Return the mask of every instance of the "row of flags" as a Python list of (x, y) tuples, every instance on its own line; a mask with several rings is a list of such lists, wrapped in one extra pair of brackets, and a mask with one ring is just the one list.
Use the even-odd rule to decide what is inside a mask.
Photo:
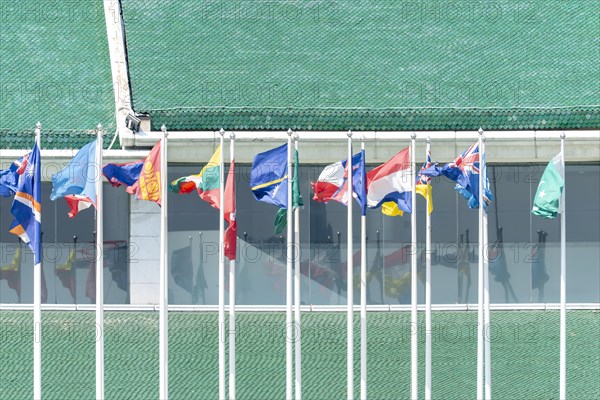
[[(411, 195), (411, 177), (410, 148), (406, 147), (388, 161), (366, 173), (365, 151), (363, 150), (352, 157), (353, 189), (353, 196), (360, 206), (363, 216), (368, 208), (381, 208), (384, 215), (397, 216), (412, 212)], [(426, 198), (432, 199), (431, 178), (442, 175), (457, 183), (455, 189), (467, 199), (469, 208), (477, 208), (479, 161), (478, 145), (474, 144), (452, 162), (440, 167), (438, 163), (432, 164), (430, 150), (427, 154), (427, 160), (417, 175), (416, 192)], [(287, 164), (286, 160), (287, 144), (255, 156), (251, 172), (250, 185), (255, 198), (285, 210), (287, 199)], [(347, 205), (348, 197), (347, 179), (348, 173), (347, 160), (342, 160), (324, 167), (316, 182), (311, 183), (314, 195), (313, 200), (325, 203), (334, 200)], [(486, 173), (484, 192), (484, 199), (488, 205), (494, 197), (489, 189), (489, 181)], [(433, 212), (433, 202), (429, 201), (428, 213)], [(298, 189), (295, 193), (302, 199)], [(277, 232), (282, 232), (278, 227)]]
[[(395, 216), (411, 211), (411, 185), (410, 148), (406, 147), (388, 161), (366, 173), (364, 150), (352, 157), (353, 182), (353, 194), (364, 215), (366, 208), (381, 208), (384, 215)], [(22, 237), (37, 254), (40, 214), (40, 154), (36, 144), (31, 153), (12, 163), (8, 170), (0, 170), (0, 195), (5, 196), (15, 195), (15, 200), (12, 209), (15, 221), (9, 230)], [(70, 209), (69, 216), (74, 217), (82, 210), (95, 204), (95, 180), (98, 172), (94, 167), (94, 155), (96, 151), (96, 140), (81, 148), (66, 168), (52, 176), (51, 200), (65, 198)], [(250, 186), (256, 200), (274, 205), (279, 208), (276, 218), (276, 232), (280, 234), (285, 226), (287, 203), (287, 143), (276, 148), (255, 156), (250, 175)], [(416, 192), (426, 198), (432, 198), (431, 178), (442, 175), (456, 183), (455, 188), (467, 201), (470, 208), (478, 208), (478, 180), (480, 155), (478, 147), (475, 143), (453, 161), (440, 168), (438, 162), (431, 164), (431, 153), (427, 153), (427, 160), (418, 174)], [(128, 193), (135, 195), (138, 199), (154, 201), (160, 205), (160, 142), (151, 151), (145, 160), (119, 164), (109, 163), (102, 168), (102, 173), (114, 187), (125, 185)], [(174, 180), (169, 186), (170, 191), (181, 194), (195, 192), (214, 208), (219, 208), (220, 146), (199, 173)], [(564, 181), (564, 171), (560, 168), (560, 154), (551, 160), (544, 173), (534, 200), (533, 214), (554, 219), (558, 211), (558, 201)], [(326, 166), (312, 186), (314, 194), (313, 200), (326, 203), (331, 199), (347, 205), (347, 159)], [(294, 173), (293, 185), (294, 208), (303, 206), (304, 202), (299, 187), (298, 174)], [(234, 198), (234, 163), (232, 163), (227, 179), (225, 199)], [(235, 200), (225, 209), (226, 219), (235, 232)], [(485, 207), (493, 201), (486, 172), (484, 176), (484, 193)], [(298, 168), (299, 154), (295, 151), (294, 168)], [(433, 211), (433, 201), (430, 202), (429, 214)]]

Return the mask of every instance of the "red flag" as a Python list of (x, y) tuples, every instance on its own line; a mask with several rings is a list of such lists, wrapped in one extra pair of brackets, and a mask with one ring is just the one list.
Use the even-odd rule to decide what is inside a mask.
[(154, 201), (160, 205), (161, 203), (161, 142), (159, 141), (152, 149), (144, 161), (143, 167), (138, 180), (134, 186), (135, 188), (135, 193), (138, 199)]
[(226, 183), (224, 205), (224, 215), (225, 219), (229, 224), (224, 236), (224, 255), (232, 261), (236, 259), (237, 226), (236, 217), (235, 180), (234, 161), (231, 161), (230, 167)]
[(68, 213), (69, 218), (72, 218), (76, 216), (78, 212), (88, 208), (93, 205), (92, 199), (86, 196), (76, 195), (70, 194), (72, 195), (65, 195), (64, 197), (70, 209)]

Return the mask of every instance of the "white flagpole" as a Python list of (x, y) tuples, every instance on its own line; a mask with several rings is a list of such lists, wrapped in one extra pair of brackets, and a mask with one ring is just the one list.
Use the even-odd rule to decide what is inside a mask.
[[(235, 269), (236, 265), (236, 260), (230, 260), (229, 267), (229, 400), (235, 400), (236, 396), (236, 333), (235, 310), (236, 298), (235, 293), (236, 273)], [(234, 159), (235, 133), (231, 132), (230, 135), (230, 169)]]
[[(360, 331), (361, 345), (360, 352), (361, 357), (360, 359), (361, 377), (360, 400), (367, 400), (367, 281), (366, 265), (367, 261), (366, 252), (367, 252), (366, 245), (366, 215), (361, 215), (361, 258), (360, 281), (361, 285), (360, 324)], [(365, 137), (364, 134), (361, 138), (361, 150), (365, 151)]]
[[(429, 211), (429, 194), (426, 198), (426, 248), (425, 252), (426, 260), (426, 282), (425, 286), (426, 316), (426, 325), (425, 372), (425, 400), (431, 400), (432, 378), (432, 373), (431, 369), (432, 363), (432, 354), (431, 350), (432, 344), (431, 304), (431, 217)], [(430, 137), (427, 137), (426, 161), (430, 153)]]
[[(488, 215), (484, 209), (483, 218), (483, 237), (484, 285), (484, 370), (485, 400), (491, 400), (491, 342), (490, 307), (489, 284), (489, 259), (488, 220)], [(480, 174), (483, 184), (480, 188), (481, 199), (483, 200), (484, 188), (487, 184), (487, 160), (484, 160), (485, 152), (485, 137), (482, 135), (482, 146), (480, 149)]]
[(287, 261), (286, 266), (286, 400), (293, 400), (293, 348), (292, 343), (294, 336), (292, 308), (292, 279), (293, 257), (293, 234), (292, 219), (293, 215), (292, 182), (293, 167), (292, 158), (292, 131), (290, 128), (287, 132), (288, 136), (287, 149), (288, 162), (287, 187), (287, 240), (286, 257)]
[(96, 400), (102, 400), (105, 398), (104, 391), (104, 289), (103, 274), (104, 270), (103, 223), (103, 186), (101, 170), (103, 163), (103, 132), (102, 125), (98, 125), (97, 130), (97, 137), (95, 161), (98, 174), (95, 184), (96, 194), (96, 260)]
[(417, 287), (417, 241), (416, 218), (416, 178), (417, 180), (415, 152), (416, 133), (411, 134), (411, 155), (412, 181), (411, 185), (412, 189), (411, 198), (412, 203), (411, 220), (411, 310), (411, 399), (416, 400), (418, 397), (418, 340)]
[[(300, 207), (297, 207), (294, 211), (294, 297), (295, 312), (294, 315), (295, 351), (295, 400), (301, 400), (302, 396), (302, 384), (301, 361), (301, 308), (300, 253), (300, 214), (299, 216)], [(294, 137), (295, 151), (298, 151), (299, 137), (295, 132)], [(300, 178), (295, 176), (293, 177), (297, 180)]]
[[(42, 335), (41, 314), (41, 282), (42, 254), (39, 255), (40, 263), (36, 265), (34, 264), (34, 291), (33, 295), (34, 309), (34, 347), (33, 351), (34, 365), (33, 381), (34, 385), (34, 400), (41, 400), (41, 339)], [(41, 123), (37, 121), (35, 132), (37, 144), (41, 155)]]
[(159, 362), (160, 360), (159, 375), (160, 382), (159, 389), (159, 399), (164, 400), (168, 400), (168, 295), (168, 264), (167, 260), (168, 242), (168, 220), (167, 187), (168, 183), (167, 168), (167, 153), (168, 133), (165, 125), (162, 125), (161, 130), (163, 136), (161, 142), (161, 168), (160, 179), (161, 184), (160, 188), (161, 192), (161, 210), (160, 215), (161, 219), (160, 266), (159, 333)]
[(347, 400), (354, 400), (354, 382), (353, 359), (353, 280), (353, 243), (352, 216), (353, 194), (353, 180), (352, 157), (352, 131), (349, 130), (347, 134), (348, 138), (348, 148), (347, 169), (348, 173), (347, 182), (347, 249)]
[[(483, 238), (483, 196), (482, 192), (483, 182), (481, 170), (478, 176), (479, 190), (478, 198), (479, 204), (479, 211), (478, 218), (479, 224), (478, 235), (479, 233), (478, 246), (478, 315), (477, 338), (477, 400), (483, 400), (484, 396), (484, 388), (483, 384), (484, 378), (484, 345), (483, 341), (484, 337), (483, 298), (484, 274)], [(479, 129), (478, 149), (481, 162), (481, 154), (483, 130)]]
[(566, 179), (565, 156), (564, 147), (565, 135), (563, 131), (561, 135), (561, 161), (564, 177), (564, 184), (561, 196), (559, 209), (561, 213), (561, 258), (560, 293), (560, 379), (560, 400), (566, 399), (566, 208), (565, 204), (566, 192)]
[(219, 335), (218, 342), (218, 361), (219, 383), (219, 400), (226, 400), (225, 361), (225, 323), (224, 288), (225, 284), (224, 279), (225, 272), (224, 271), (225, 264), (224, 257), (224, 187), (225, 183), (224, 174), (224, 167), (223, 148), (225, 131), (221, 128), (220, 133), (220, 159), (219, 163), (220, 169), (220, 184), (219, 191), (220, 195), (219, 214), (219, 246), (218, 297), (218, 320), (219, 326), (218, 331)]

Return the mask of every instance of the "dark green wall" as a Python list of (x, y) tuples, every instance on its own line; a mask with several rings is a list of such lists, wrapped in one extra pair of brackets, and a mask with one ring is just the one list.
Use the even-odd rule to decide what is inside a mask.
[[(493, 393), (495, 399), (558, 399), (559, 331), (559, 315), (557, 311), (497, 311), (492, 313), (493, 334), (492, 349)], [(158, 312), (106, 312), (106, 396), (110, 399), (155, 399), (158, 393)], [(73, 399), (92, 398), (94, 394), (94, 314), (90, 312), (44, 312), (43, 369), (43, 394), (45, 399)], [(217, 368), (217, 314), (172, 312), (170, 316), (170, 393), (172, 399), (215, 399), (218, 395)], [(238, 313), (237, 375), (239, 399), (283, 399), (285, 391), (285, 345), (283, 331), (285, 317), (284, 313)], [(433, 317), (433, 391), (435, 399), (473, 399), (475, 395), (476, 357), (475, 312), (434, 312)], [(345, 313), (312, 313), (303, 315), (303, 390), (305, 399), (341, 399), (345, 397), (346, 381), (346, 346)], [(369, 313), (369, 398), (375, 400), (408, 398), (410, 374), (410, 340), (409, 331), (410, 313)], [(567, 341), (568, 395), (569, 399), (596, 399), (600, 397), (600, 313), (593, 311), (569, 311), (568, 316)], [(2, 311), (0, 317), (0, 399), (31, 399), (32, 379), (31, 312)], [(355, 330), (356, 393), (359, 394), (358, 315)], [(424, 344), (421, 336), (420, 361), (424, 360)], [(420, 387), (424, 381), (424, 369), (420, 364)]]

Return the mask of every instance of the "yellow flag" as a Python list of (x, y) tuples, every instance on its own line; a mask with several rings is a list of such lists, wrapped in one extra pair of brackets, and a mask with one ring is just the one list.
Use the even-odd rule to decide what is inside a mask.
[(396, 203), (392, 201), (388, 202), (386, 202), (382, 204), (382, 213), (389, 216), (401, 216), (405, 213), (403, 211), (399, 209)]
[[(416, 187), (416, 192), (428, 200), (428, 213), (431, 214), (433, 210), (432, 193), (432, 187), (430, 184), (424, 185), (419, 183)], [(400, 210), (395, 202), (387, 202), (382, 204), (382, 214), (389, 216), (402, 216), (404, 212)]]
[(431, 214), (433, 210), (432, 191), (432, 186), (429, 184), (423, 185), (425, 184), (417, 184), (416, 187), (416, 192), (422, 196), (427, 200), (428, 200), (428, 213)]

